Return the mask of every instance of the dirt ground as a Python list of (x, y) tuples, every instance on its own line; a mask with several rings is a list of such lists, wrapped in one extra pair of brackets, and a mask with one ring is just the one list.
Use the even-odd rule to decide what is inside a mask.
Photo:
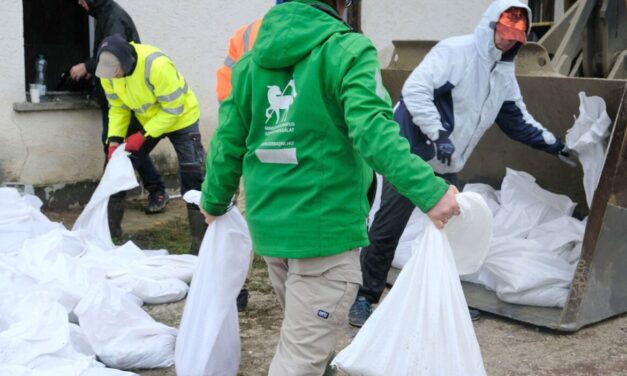
[[(537, 376), (562, 375), (566, 376), (627, 375), (627, 315), (622, 315), (583, 329), (573, 334), (562, 334), (541, 329), (484, 313), (482, 318), (474, 324), (488, 375), (502, 376)], [(281, 318), (281, 311), (268, 280), (264, 262), (256, 257), (247, 284), (250, 294), (248, 309), (240, 314), (240, 321), (242, 344), (242, 357), (239, 375), (246, 376), (265, 375), (277, 344)], [(166, 248), (175, 253), (184, 252), (188, 244), (187, 222), (184, 203), (179, 199), (170, 202), (165, 213), (146, 216), (141, 209), (143, 203), (138, 201), (129, 202), (123, 224), (126, 234), (122, 240), (131, 239), (143, 248)], [(184, 301), (169, 304), (145, 306), (146, 310), (157, 320), (174, 327), (178, 327), (184, 306)], [(51, 219), (64, 222), (69, 227), (76, 219), (78, 210), (63, 212), (46, 212)], [(174, 376), (176, 370), (172, 367), (167, 369), (147, 370), (134, 370), (142, 376)], [(337, 351), (348, 345), (358, 330), (346, 324)]]

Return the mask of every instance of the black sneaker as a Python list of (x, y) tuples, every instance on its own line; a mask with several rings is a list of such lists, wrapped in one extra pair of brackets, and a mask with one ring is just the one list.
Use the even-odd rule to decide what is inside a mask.
[(239, 312), (243, 312), (246, 308), (248, 303), (249, 293), (248, 289), (244, 288), (239, 292), (239, 293), (236, 300), (238, 313)]
[(371, 304), (367, 301), (365, 297), (358, 296), (356, 300), (351, 307), (349, 313), (349, 324), (356, 327), (362, 327), (363, 325), (372, 313)]
[(480, 319), (481, 318), (481, 314), (480, 311), (468, 307), (469, 313), (472, 321), (476, 321)]
[(162, 191), (158, 191), (154, 192), (149, 192), (148, 205), (144, 208), (146, 214), (154, 214), (162, 212), (165, 208), (169, 200), (169, 197), (167, 193)]

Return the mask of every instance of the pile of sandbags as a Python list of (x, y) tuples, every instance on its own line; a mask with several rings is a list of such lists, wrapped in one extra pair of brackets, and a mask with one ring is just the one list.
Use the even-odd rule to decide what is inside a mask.
[(107, 217), (108, 198), (111, 194), (138, 186), (129, 157), (121, 146), (114, 154), (96, 191), (71, 232), (60, 224), (51, 222), (40, 212), (41, 202), (35, 196), (21, 196), (15, 189), (0, 188), (0, 264), (0, 375), (67, 375), (71, 374), (108, 375), (124, 375), (130, 373), (104, 368), (105, 366), (122, 369), (167, 367), (173, 365), (177, 330), (154, 321), (141, 307), (143, 303), (162, 303), (176, 301), (185, 297), (198, 257), (190, 255), (167, 255), (167, 251), (143, 251), (131, 242), (117, 248), (110, 238)]

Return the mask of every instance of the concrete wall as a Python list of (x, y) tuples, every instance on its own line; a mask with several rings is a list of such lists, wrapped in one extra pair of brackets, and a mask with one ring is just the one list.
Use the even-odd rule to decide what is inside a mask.
[[(43, 112), (17, 113), (12, 110), (13, 102), (24, 102), (24, 65), (22, 0), (0, 0), (2, 12), (0, 27), (0, 166), (0, 182), (18, 181), (40, 185), (61, 186), (65, 184), (97, 180), (101, 175), (103, 159), (100, 142), (100, 115), (98, 110), (50, 111)], [(255, 20), (274, 4), (273, 0), (244, 0), (240, 1), (194, 0), (161, 1), (155, 0), (117, 0), (134, 19), (144, 43), (157, 45), (172, 58), (198, 97), (201, 105), (201, 128), (206, 146), (216, 125), (217, 102), (215, 94), (215, 71), (223, 63), (231, 33), (245, 23)], [(439, 39), (472, 31), (489, 1), (446, 0), (441, 2), (422, 0), (362, 0), (362, 25), (364, 31), (381, 51), (382, 65), (387, 65), (392, 49), (392, 39)], [(162, 142), (154, 153), (162, 169), (172, 169), (175, 164), (173, 149), (168, 142)]]
[(393, 49), (392, 40), (441, 40), (448, 37), (471, 33), (479, 21), (483, 13), (492, 0), (477, 0), (473, 1), (453, 0), (434, 1), (430, 0), (362, 0), (362, 31), (371, 38), (378, 50), (383, 67), (387, 66), (391, 58)]

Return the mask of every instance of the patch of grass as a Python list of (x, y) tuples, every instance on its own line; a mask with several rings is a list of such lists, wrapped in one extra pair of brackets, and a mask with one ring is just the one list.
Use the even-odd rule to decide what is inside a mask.
[(185, 254), (189, 253), (191, 241), (189, 226), (186, 220), (173, 219), (163, 224), (156, 225), (151, 228), (124, 235), (122, 240), (117, 244), (121, 244), (129, 240), (133, 241), (140, 249), (167, 249), (172, 254)]

